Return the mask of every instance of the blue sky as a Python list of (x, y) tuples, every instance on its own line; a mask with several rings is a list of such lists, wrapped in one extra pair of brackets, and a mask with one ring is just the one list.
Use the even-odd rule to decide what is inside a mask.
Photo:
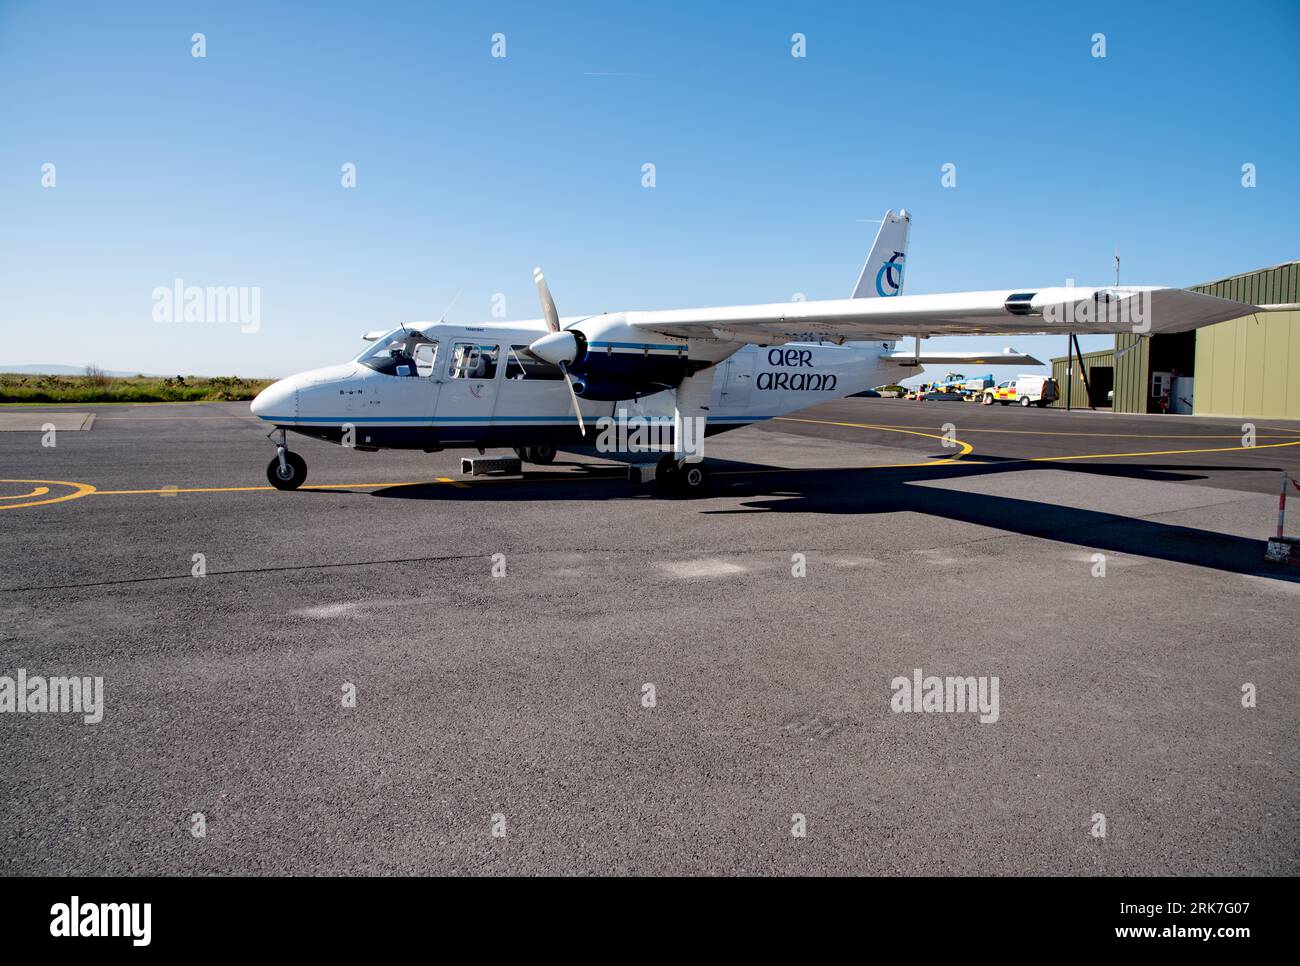
[[(847, 296), (886, 207), (913, 211), (908, 293), (1112, 281), (1116, 245), (1125, 282), (1187, 285), (1300, 257), (1300, 127), (1293, 116), (1300, 80), (1300, 5), (1290, 2), (1232, 4), (822, 4), (46, 3), (0, 0), (0, 364), (57, 363), (137, 371), (281, 375), (354, 356), (363, 331), (442, 315), (460, 321), (489, 319), (494, 293), (503, 293), (509, 319), (538, 315), (530, 269), (542, 264), (563, 314)], [(179, 277), (188, 284), (260, 287), (261, 328), (247, 335), (234, 324), (156, 324), (151, 293)], [(1010, 343), (1045, 357), (1064, 351), (1058, 337), (931, 341), (936, 350)], [(340, 166), (357, 165), (357, 188), (342, 188)], [(957, 187), (940, 186), (942, 164), (957, 165)], [(192, 33), (206, 34), (207, 57), (191, 57)], [(807, 36), (807, 57), (790, 57), (793, 33)], [(1242, 188), (1242, 164), (1256, 164), (1257, 188)], [(1090, 56), (1095, 32), (1106, 34), (1107, 57)], [(506, 34), (506, 58), (490, 56), (495, 32)], [(641, 187), (645, 162), (656, 164), (656, 188)], [(57, 187), (41, 187), (45, 163), (55, 164)]]

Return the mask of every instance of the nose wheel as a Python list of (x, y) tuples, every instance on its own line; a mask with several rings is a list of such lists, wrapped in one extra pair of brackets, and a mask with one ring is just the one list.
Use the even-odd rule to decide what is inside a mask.
[(287, 450), (284, 431), (280, 429), (277, 447), (277, 454), (267, 466), (266, 474), (271, 486), (284, 491), (295, 490), (305, 481), (307, 470), (305, 460), (297, 454)]

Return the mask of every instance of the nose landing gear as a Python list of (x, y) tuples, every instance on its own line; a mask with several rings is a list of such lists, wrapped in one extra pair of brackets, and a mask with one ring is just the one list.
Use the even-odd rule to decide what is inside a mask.
[(297, 454), (288, 451), (285, 430), (280, 429), (267, 435), (272, 439), (278, 432), (279, 440), (276, 445), (277, 455), (268, 464), (266, 472), (267, 478), (271, 485), (279, 490), (295, 490), (305, 481), (307, 470), (305, 460)]

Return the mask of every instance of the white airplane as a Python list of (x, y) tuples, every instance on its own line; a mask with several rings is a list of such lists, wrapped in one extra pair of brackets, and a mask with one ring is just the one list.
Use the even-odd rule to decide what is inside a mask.
[[(585, 448), (616, 420), (621, 424), (663, 427), (671, 445), (657, 464), (656, 480), (678, 494), (702, 493), (709, 479), (698, 441), (704, 438), (907, 377), (921, 364), (1040, 364), (1037, 359), (1008, 349), (992, 354), (921, 351), (919, 339), (935, 335), (1136, 331), (1148, 334), (1182, 331), (1249, 314), (1259, 308), (1173, 287), (1050, 287), (926, 295), (901, 296), (911, 216), (888, 211), (850, 298), (657, 311), (629, 311), (560, 318), (540, 268), (534, 272), (544, 318), (518, 323), (417, 323), (363, 336), (372, 343), (351, 362), (297, 374), (266, 387), (251, 404), (251, 413), (273, 425), (278, 451), (267, 467), (268, 481), (279, 490), (294, 490), (306, 480), (306, 461), (287, 449), (286, 430), (366, 450), (512, 447), (525, 462), (552, 463), (558, 448)], [(898, 340), (914, 337), (912, 351), (896, 349)]]

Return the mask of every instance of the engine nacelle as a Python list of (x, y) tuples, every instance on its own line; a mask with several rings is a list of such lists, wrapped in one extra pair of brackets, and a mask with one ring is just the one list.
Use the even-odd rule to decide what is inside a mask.
[(574, 393), (582, 398), (603, 401), (616, 401), (632, 399), (662, 391), (664, 387), (641, 382), (621, 381), (594, 377), (589, 374), (577, 374), (573, 376)]
[(573, 377), (575, 392), (584, 399), (612, 401), (637, 398), (675, 387), (686, 377), (707, 364), (689, 359), (687, 341), (658, 335), (628, 326), (622, 313), (595, 317), (572, 324), (567, 329), (541, 337), (532, 344), (531, 351), (540, 358), (555, 364), (564, 364)]

